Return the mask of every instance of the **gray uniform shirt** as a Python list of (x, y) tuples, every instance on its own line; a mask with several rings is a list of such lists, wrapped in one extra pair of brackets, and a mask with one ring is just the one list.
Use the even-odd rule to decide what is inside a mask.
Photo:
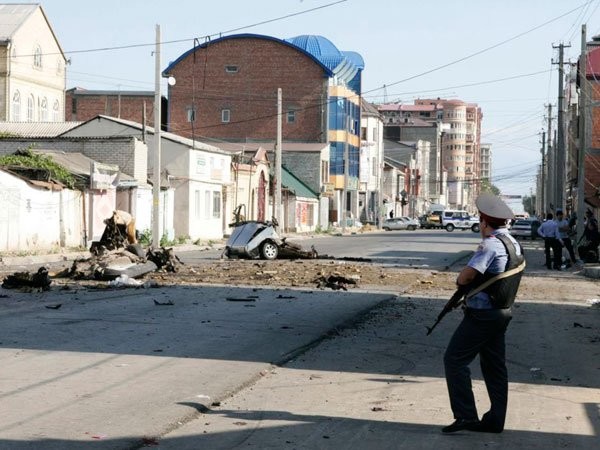
[[(502, 242), (494, 236), (501, 234), (507, 235), (514, 244), (517, 255), (521, 255), (521, 249), (516, 240), (511, 236), (506, 228), (495, 229), (490, 236), (483, 239), (475, 253), (469, 261), (467, 265), (482, 274), (489, 272), (495, 274), (504, 272), (508, 259), (508, 255)], [(466, 303), (467, 307), (477, 309), (493, 309), (488, 293), (480, 292), (468, 299)]]

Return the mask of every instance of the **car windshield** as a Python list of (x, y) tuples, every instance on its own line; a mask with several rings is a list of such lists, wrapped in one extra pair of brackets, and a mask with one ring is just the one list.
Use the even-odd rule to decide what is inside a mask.
[(531, 222), (527, 220), (517, 220), (514, 224), (513, 226), (531, 226), (532, 222)]

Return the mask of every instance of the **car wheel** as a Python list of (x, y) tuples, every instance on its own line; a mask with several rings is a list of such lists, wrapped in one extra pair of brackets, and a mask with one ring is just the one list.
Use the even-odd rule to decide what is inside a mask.
[(388, 227), (383, 227), (383, 230), (386, 231), (390, 231), (390, 228)]
[(262, 259), (269, 260), (274, 260), (277, 258), (278, 254), (278, 246), (274, 243), (270, 241), (267, 241), (262, 244), (260, 248), (260, 252)]
[(452, 232), (455, 228), (456, 227), (452, 224), (447, 224), (445, 228), (447, 230), (445, 231)]
[(480, 231), (480, 227), (479, 224), (474, 224), (473, 226), (472, 224), (471, 230), (476, 233), (478, 233)]
[(408, 227), (408, 230), (412, 231), (416, 230), (416, 226), (412, 225)]

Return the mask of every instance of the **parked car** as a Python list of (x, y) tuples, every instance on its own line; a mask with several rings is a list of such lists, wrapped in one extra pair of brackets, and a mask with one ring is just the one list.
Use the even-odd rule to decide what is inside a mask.
[(383, 222), (382, 227), (385, 231), (398, 230), (417, 229), (411, 227), (415, 225), (411, 225), (409, 229), (409, 224), (406, 220), (401, 217), (397, 217), (393, 218), (388, 218)]
[(514, 222), (510, 228), (510, 234), (517, 239), (521, 238), (525, 239), (529, 238), (533, 240), (538, 237), (537, 231), (541, 224), (539, 220), (535, 219), (519, 219)]
[(442, 227), (451, 232), (455, 229), (464, 229), (462, 230), (470, 229), (474, 232), (478, 233), (480, 230), (478, 217), (471, 217), (467, 211), (461, 210), (445, 210), (442, 214)]
[(410, 230), (415, 230), (419, 228), (420, 228), (420, 223), (418, 219), (411, 218), (407, 216), (402, 216), (401, 218), (407, 222), (409, 231)]

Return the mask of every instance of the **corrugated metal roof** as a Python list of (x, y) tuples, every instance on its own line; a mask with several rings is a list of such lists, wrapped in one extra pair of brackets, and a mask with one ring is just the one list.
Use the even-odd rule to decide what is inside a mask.
[[(230, 152), (226, 152), (215, 146), (213, 146), (197, 140), (193, 140), (168, 132), (161, 131), (161, 138), (185, 145), (193, 149), (207, 151), (222, 154), (230, 154)], [(79, 126), (84, 126), (85, 124), (93, 122), (99, 119), (110, 121), (135, 129), (137, 132), (141, 132), (143, 128), (142, 124), (136, 122), (104, 115), (100, 115), (80, 124)], [(135, 134), (124, 129), (118, 136), (130, 136)], [(154, 128), (152, 127), (146, 126), (146, 133), (154, 135)]]
[(21, 25), (40, 5), (38, 4), (28, 4), (22, 3), (20, 4), (0, 4), (0, 40), (6, 40), (10, 39)]
[(11, 136), (32, 138), (35, 137), (56, 137), (74, 128), (83, 122), (0, 122), (0, 134), (6, 134)]
[(361, 98), (361, 112), (369, 116), (376, 116), (374, 117), (380, 116), (379, 110), (378, 110), (376, 106), (369, 102)]
[[(72, 173), (76, 175), (88, 177), (90, 176), (90, 169), (91, 163), (96, 161), (78, 152), (67, 152), (56, 150), (51, 150), (35, 149), (31, 152), (42, 154), (51, 158), (58, 164), (69, 170)], [(120, 183), (125, 182), (128, 184), (136, 180), (129, 175), (120, 172), (119, 179), (120, 177)]]
[(318, 195), (309, 188), (284, 167), (282, 167), (282, 177), (281, 184), (291, 192), (293, 193), (298, 197), (318, 199)]

